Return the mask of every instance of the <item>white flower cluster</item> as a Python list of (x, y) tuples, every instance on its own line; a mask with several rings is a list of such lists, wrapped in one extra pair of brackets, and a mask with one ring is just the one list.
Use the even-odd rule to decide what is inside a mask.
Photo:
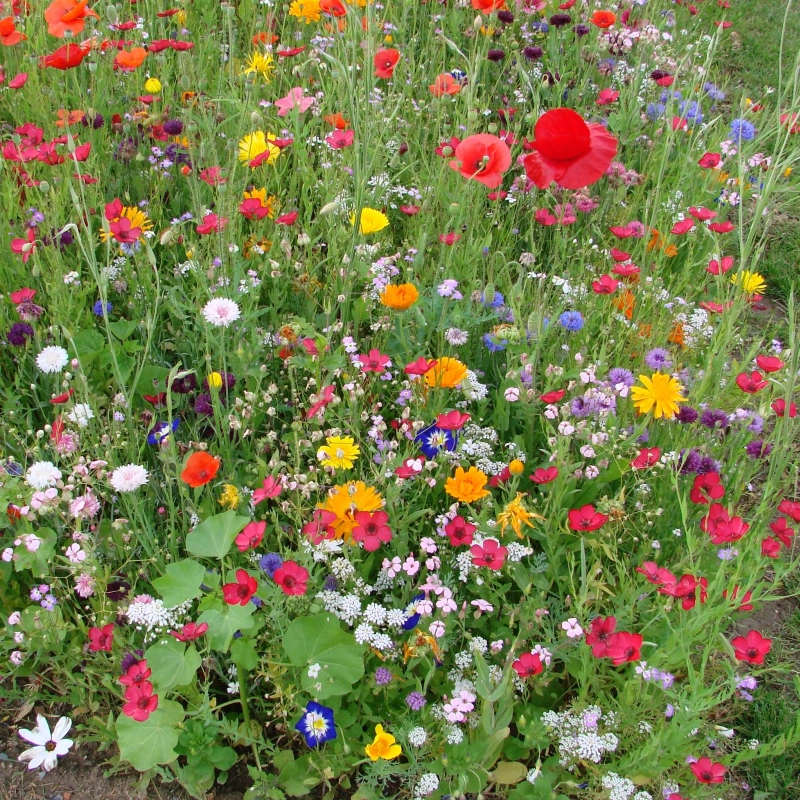
[(558, 747), (561, 765), (567, 766), (577, 760), (588, 760), (599, 764), (605, 753), (615, 751), (619, 743), (618, 737), (608, 729), (613, 727), (616, 721), (613, 714), (604, 714), (598, 706), (590, 706), (581, 712), (569, 710), (560, 713), (549, 711), (542, 715), (543, 724), (554, 731), (559, 736)]
[(434, 773), (426, 773), (421, 776), (418, 781), (414, 791), (414, 798), (424, 798), (436, 791), (439, 786), (439, 777)]
[(165, 608), (162, 599), (154, 599), (148, 596), (136, 597), (130, 604), (124, 614), (129, 624), (135, 626), (137, 630), (145, 630), (145, 642), (155, 639), (173, 629), (180, 626), (190, 607), (191, 601), (171, 608)]
[(636, 790), (635, 784), (627, 778), (623, 778), (615, 773), (611, 772), (602, 777), (602, 784), (603, 788), (610, 792), (609, 796), (609, 800), (627, 800)]
[(463, 384), (463, 391), (466, 398), (471, 401), (479, 401), (485, 399), (488, 394), (488, 387), (477, 380), (477, 375), (472, 371), (468, 369), (466, 378)]
[(413, 747), (420, 748), (424, 746), (427, 740), (427, 734), (424, 728), (417, 726), (410, 730), (407, 736), (408, 743)]
[(676, 315), (675, 319), (682, 324), (685, 345), (688, 347), (696, 347), (708, 341), (714, 333), (714, 328), (709, 321), (709, 314), (705, 309), (697, 308), (690, 313), (682, 312)]

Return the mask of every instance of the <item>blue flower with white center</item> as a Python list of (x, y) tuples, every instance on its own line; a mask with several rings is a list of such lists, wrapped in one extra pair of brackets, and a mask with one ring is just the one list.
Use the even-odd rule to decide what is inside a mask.
[(308, 746), (314, 748), (325, 742), (336, 738), (333, 710), (312, 701), (307, 704), (305, 712), (294, 728), (302, 733)]
[(422, 452), (426, 458), (431, 459), (435, 458), (441, 450), (452, 452), (456, 449), (458, 442), (458, 435), (456, 431), (451, 430), (447, 430), (440, 428), (434, 423), (419, 432), (415, 437), (415, 442), (418, 443)]
[(421, 618), (421, 614), (417, 612), (417, 604), (425, 599), (425, 594), (423, 593), (415, 596), (409, 606), (405, 610), (405, 612), (408, 616), (402, 626), (403, 630), (408, 631), (413, 630), (418, 624)]
[(159, 445), (165, 441), (169, 436), (172, 433), (177, 430), (180, 421), (179, 418), (174, 418), (171, 424), (168, 422), (160, 422), (149, 432), (147, 439), (148, 443), (152, 445)]

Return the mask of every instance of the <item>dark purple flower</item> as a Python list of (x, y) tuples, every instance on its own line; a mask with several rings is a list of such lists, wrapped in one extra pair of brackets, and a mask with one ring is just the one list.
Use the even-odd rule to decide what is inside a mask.
[(725, 430), (729, 427), (729, 422), (727, 413), (720, 409), (709, 409), (702, 412), (700, 419), (700, 424), (712, 430), (717, 428)]
[(698, 412), (692, 407), (684, 405), (680, 408), (676, 418), (681, 424), (691, 424), (698, 420)]
[(535, 61), (541, 58), (544, 52), (542, 48), (538, 46), (528, 46), (523, 49), (523, 56), (529, 61)]
[(411, 692), (406, 697), (406, 703), (412, 711), (420, 711), (427, 703), (425, 696), (418, 692)]
[(497, 19), (505, 24), (509, 24), (513, 23), (514, 19), (513, 15), (510, 11), (506, 10), (500, 10), (497, 14)]
[(213, 413), (213, 407), (211, 403), (211, 398), (209, 394), (199, 394), (196, 398), (194, 404), (194, 409), (197, 414), (203, 416), (211, 416)]
[(22, 322), (12, 324), (7, 336), (8, 342), (13, 346), (20, 347), (24, 346), (26, 342), (26, 338), (32, 338), (34, 334), (33, 328), (29, 324)]
[(125, 654), (120, 661), (120, 668), (122, 673), (126, 673), (131, 667), (139, 663), (143, 658), (144, 654), (142, 650), (137, 650)]
[(590, 28), (586, 25), (581, 23), (574, 26), (573, 31), (576, 35), (576, 36), (581, 37), (590, 34)]
[(163, 125), (163, 131), (169, 135), (176, 136), (181, 134), (183, 130), (183, 122), (178, 119), (169, 119)]
[(701, 458), (698, 474), (705, 474), (713, 472), (720, 473), (722, 470), (722, 466), (720, 462), (709, 456), (705, 456)]
[(182, 378), (175, 380), (171, 385), (171, 390), (176, 393), (181, 394), (188, 394), (195, 390), (197, 386), (197, 380), (195, 375), (190, 373)]
[(550, 24), (557, 28), (566, 26), (570, 24), (572, 20), (569, 14), (563, 13), (558, 13), (551, 16), (549, 20)]
[(681, 450), (678, 462), (681, 474), (685, 475), (690, 474), (699, 474), (702, 463), (702, 457), (694, 449), (688, 451)]
[(496, 63), (502, 61), (505, 57), (505, 52), (500, 49), (493, 49), (488, 51), (487, 56), (488, 60), (492, 61)]
[(772, 451), (774, 445), (765, 443), (760, 439), (756, 439), (747, 444), (745, 449), (749, 457), (756, 459), (766, 459)]
[(99, 113), (95, 112), (91, 119), (88, 115), (84, 115), (81, 121), (83, 126), (87, 127), (91, 124), (92, 128), (96, 130), (102, 128), (104, 121), (104, 117)]

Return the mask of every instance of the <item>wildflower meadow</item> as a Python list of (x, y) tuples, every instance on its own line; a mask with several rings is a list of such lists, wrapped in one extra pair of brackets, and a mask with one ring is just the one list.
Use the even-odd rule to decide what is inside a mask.
[(725, 66), (737, 0), (177, 0), (1, 0), (0, 5), (0, 410), (0, 703), (13, 710), (16, 769), (50, 772), (87, 753), (109, 772), (180, 785), (188, 797), (203, 798), (237, 774), (247, 800), (499, 797), (522, 800), (740, 800), (745, 763), (779, 754), (800, 742), (800, 722), (767, 742), (748, 738), (733, 723), (773, 677), (794, 670), (758, 613), (787, 594), (797, 554), (800, 346), (793, 294), (775, 300), (758, 264), (784, 200), (796, 194), (800, 141), (800, 77), (794, 53), (787, 53), (778, 85), (752, 97), (729, 84)]

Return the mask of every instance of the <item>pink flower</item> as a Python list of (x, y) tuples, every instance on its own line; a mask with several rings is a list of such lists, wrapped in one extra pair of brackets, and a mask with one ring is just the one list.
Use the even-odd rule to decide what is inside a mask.
[(293, 108), (297, 108), (299, 113), (305, 112), (315, 101), (313, 97), (304, 98), (304, 90), (300, 87), (293, 87), (285, 97), (275, 101), (275, 106), (278, 110), (278, 116), (283, 117), (287, 116)]
[(508, 550), (493, 539), (485, 539), (482, 545), (475, 544), (471, 546), (470, 551), (472, 558), (473, 564), (478, 567), (485, 566), (492, 570), (498, 570), (503, 566)]
[(309, 572), (303, 567), (293, 561), (289, 560), (284, 562), (281, 567), (275, 571), (273, 578), (285, 594), (290, 595), (305, 595), (307, 588), (307, 584), (309, 577)]
[(256, 521), (247, 524), (243, 530), (235, 537), (235, 543), (241, 552), (256, 548), (262, 541), (266, 526), (266, 521), (254, 522)]
[(358, 361), (362, 364), (361, 368), (363, 372), (373, 372), (380, 373), (384, 372), (387, 366), (391, 366), (391, 361), (389, 356), (382, 354), (376, 349), (372, 349), (366, 354), (359, 354)]
[(228, 222), (228, 218), (222, 217), (218, 217), (218, 215), (211, 213), (204, 216), (201, 224), (196, 227), (197, 234), (206, 235), (216, 231), (216, 232), (220, 232), (224, 230)]
[(272, 499), (277, 497), (281, 494), (282, 486), (278, 480), (272, 476), (267, 476), (264, 480), (262, 488), (255, 490), (253, 494), (253, 500), (255, 506), (266, 499)]
[(324, 138), (325, 140), (332, 149), (341, 149), (352, 145), (354, 141), (355, 132), (351, 129), (343, 131), (336, 130)]
[(388, 514), (383, 511), (376, 511), (372, 513), (366, 512), (359, 512), (355, 514), (356, 527), (352, 530), (352, 537), (354, 541), (363, 542), (364, 549), (369, 552), (373, 552), (379, 548), (381, 544), (390, 542), (392, 538), (392, 532), (388, 524)]

